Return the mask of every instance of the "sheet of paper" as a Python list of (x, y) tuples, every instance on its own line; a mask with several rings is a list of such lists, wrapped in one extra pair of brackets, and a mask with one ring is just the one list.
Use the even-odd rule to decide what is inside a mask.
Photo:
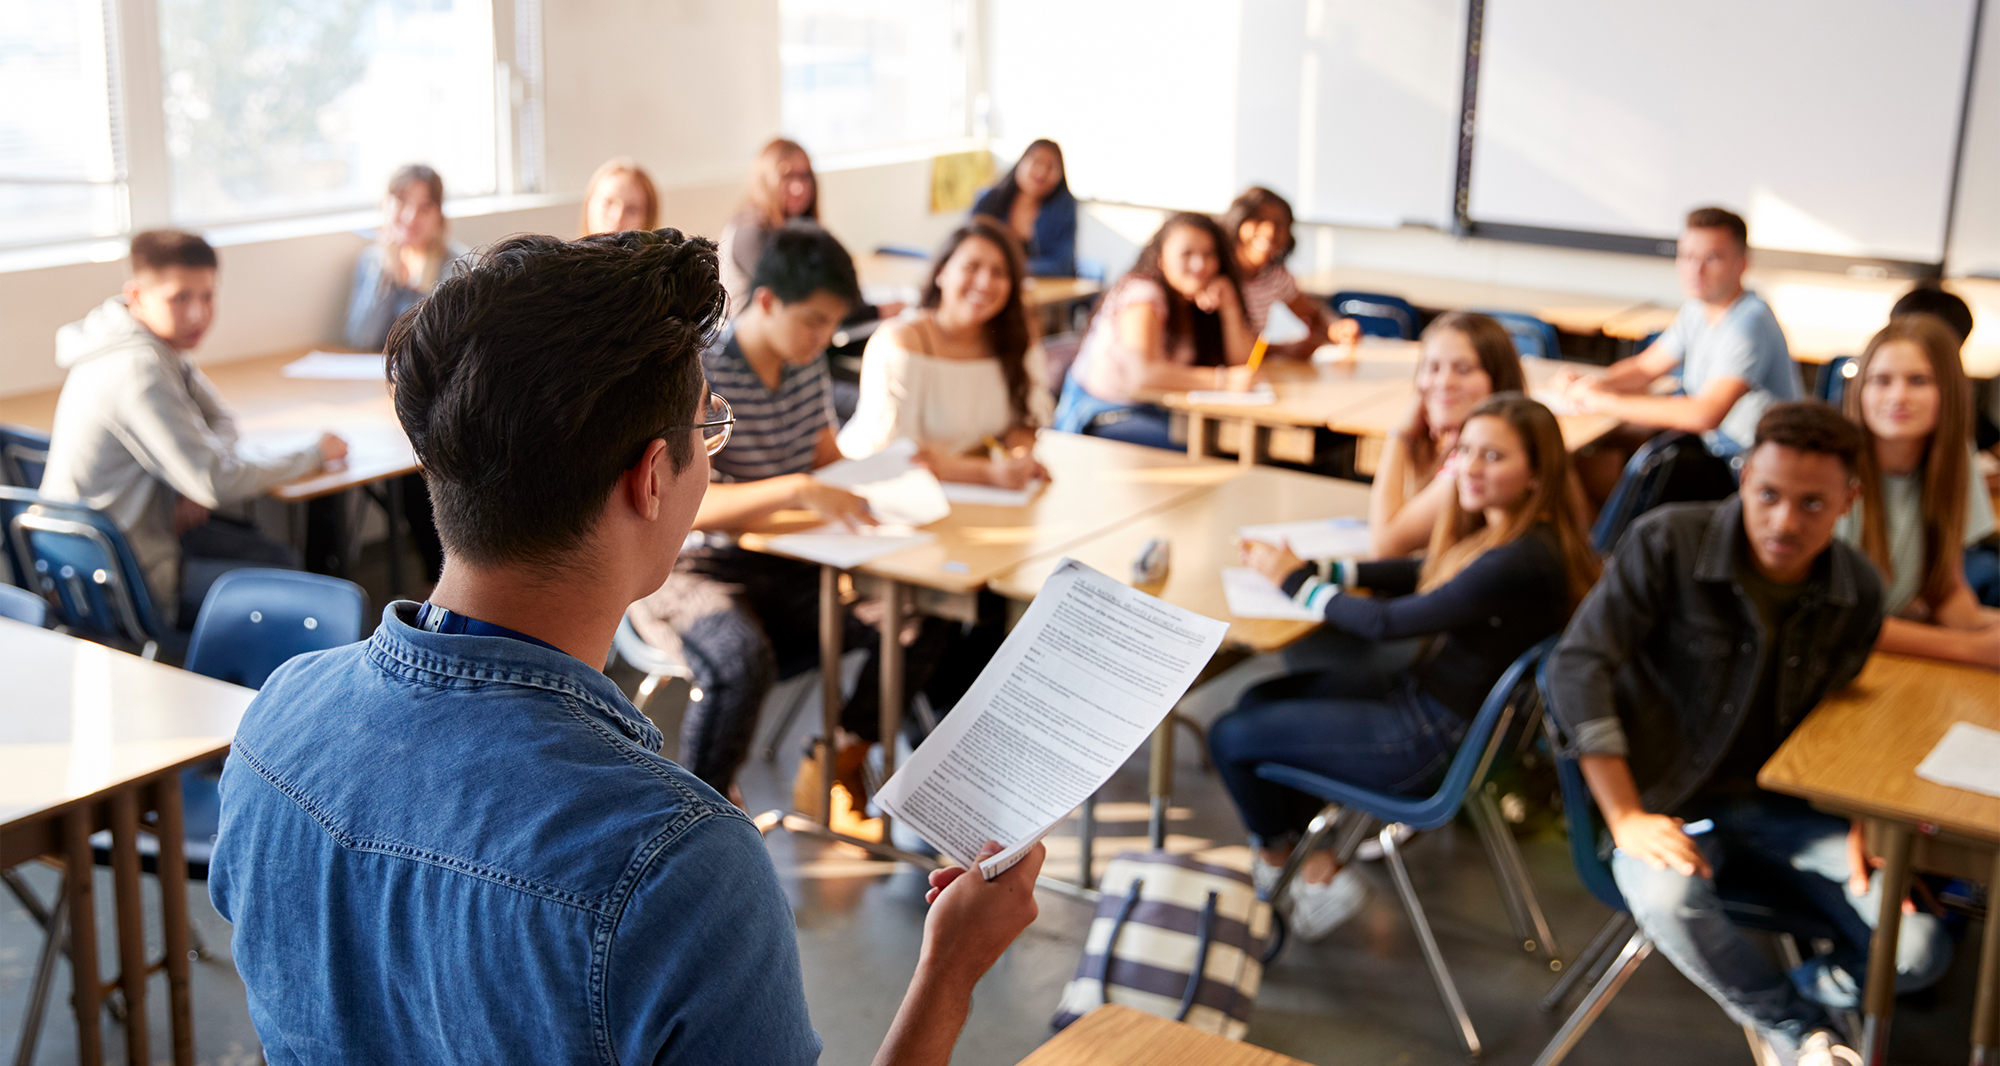
[(281, 368), (281, 375), (288, 378), (323, 380), (386, 380), (385, 357), (381, 354), (334, 353), (315, 350)]
[(916, 444), (905, 438), (894, 441), (880, 452), (866, 458), (841, 460), (814, 471), (815, 480), (853, 492), (867, 500), (877, 517), (889, 523), (913, 526), (927, 525), (950, 515), (950, 503), (937, 478), (929, 470), (915, 464)]
[(1069, 558), (1058, 565), (1000, 649), (944, 722), (884, 786), (878, 797), (882, 806), (946, 855), (971, 869), (978, 849), (989, 838), (1004, 845), (1002, 853), (976, 865), (988, 880), (1004, 871), (1107, 780), (1152, 732), (1195, 679), (1226, 633), (1227, 625), (1167, 604)]
[(1018, 490), (1006, 489), (995, 486), (958, 482), (942, 482), (942, 490), (946, 499), (953, 504), (964, 504), (1007, 507), (1018, 507), (1027, 505), (1046, 483), (1037, 480)]
[(1918, 777), (1948, 786), (2000, 797), (2000, 732), (1967, 722), (1958, 722), (1953, 724), (1916, 769)]
[(809, 530), (771, 537), (767, 544), (774, 551), (841, 569), (851, 569), (898, 551), (933, 541), (936, 535), (904, 525), (885, 525), (854, 530), (840, 523), (830, 523)]
[(1236, 532), (1237, 537), (1277, 545), (1289, 545), (1292, 551), (1302, 558), (1315, 561), (1351, 557), (1367, 558), (1374, 554), (1365, 519), (1353, 517), (1336, 518), (1240, 526)]
[(1186, 394), (1187, 402), (1217, 406), (1262, 406), (1274, 404), (1276, 400), (1275, 392), (1269, 391), (1247, 391), (1243, 392), (1222, 390), (1193, 390)]
[(1258, 571), (1243, 567), (1233, 567), (1220, 570), (1228, 609), (1231, 615), (1241, 618), (1307, 621), (1323, 621), (1323, 615), (1301, 606), (1285, 594)]

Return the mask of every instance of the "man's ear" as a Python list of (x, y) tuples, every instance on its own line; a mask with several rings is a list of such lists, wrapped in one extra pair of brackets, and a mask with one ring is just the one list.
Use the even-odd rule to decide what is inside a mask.
[(126, 279), (121, 287), (121, 291), (126, 300), (128, 305), (136, 302), (141, 291), (141, 284), (135, 275)]
[(641, 459), (621, 477), (621, 483), (627, 502), (637, 516), (646, 521), (656, 521), (661, 516), (665, 494), (669, 491), (674, 478), (671, 456), (667, 452), (666, 440), (657, 438), (650, 441)]

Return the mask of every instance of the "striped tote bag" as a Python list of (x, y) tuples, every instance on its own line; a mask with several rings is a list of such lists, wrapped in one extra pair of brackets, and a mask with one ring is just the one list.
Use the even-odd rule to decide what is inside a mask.
[(1261, 959), (1272, 930), (1271, 908), (1258, 897), (1248, 874), (1181, 855), (1153, 851), (1123, 853), (1110, 863), (1100, 885), (1101, 897), (1075, 977), (1067, 984), (1052, 1024), (1057, 1030), (1106, 1002), (1135, 1008), (1235, 1040), (1243, 1039), (1261, 979)]

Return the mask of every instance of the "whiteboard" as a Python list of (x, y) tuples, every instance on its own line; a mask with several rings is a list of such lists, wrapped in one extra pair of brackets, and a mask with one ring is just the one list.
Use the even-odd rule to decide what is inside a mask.
[(1047, 136), (1063, 144), (1073, 192), (1085, 199), (1218, 212), (1244, 187), (1260, 183), (1288, 197), (1302, 220), (1392, 227), (1410, 220), (1443, 227), (1451, 219), (1465, 25), (1463, 0), (1152, 0), (1141, 6), (1117, 0), (1000, 0), (986, 5), (987, 127), (1003, 166), (1032, 138)]
[(1549, 0), (1486, 0), (1470, 202), (1472, 220), (1671, 239), (1690, 208), (1712, 202), (1744, 214), (1757, 247), (1927, 262), (1940, 262), (1975, 0), (1685, 0), (1671, 5)]

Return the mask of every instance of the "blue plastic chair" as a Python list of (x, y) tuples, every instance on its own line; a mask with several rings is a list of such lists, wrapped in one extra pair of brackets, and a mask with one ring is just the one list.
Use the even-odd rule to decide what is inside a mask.
[(1481, 311), (1500, 324), (1508, 333), (1519, 356), (1549, 359), (1561, 358), (1559, 331), (1551, 324), (1533, 315), (1508, 311)]
[(0, 618), (5, 618), (38, 627), (46, 627), (48, 608), (47, 602), (30, 591), (10, 585), (0, 585)]
[(48, 501), (30, 490), (0, 486), (0, 519), (4, 519), (16, 561), (25, 565), (24, 574), (53, 605), (58, 622), (76, 635), (111, 643), (137, 646), (143, 658), (154, 659), (163, 645), (178, 651), (180, 636), (156, 613), (144, 575), (122, 531), (103, 513), (81, 505)]
[(47, 462), (50, 440), (48, 435), (24, 426), (0, 423), (0, 485), (34, 490), (39, 489)]
[(360, 640), (367, 610), (366, 594), (355, 583), (334, 577), (278, 569), (246, 568), (223, 573), (206, 595), (190, 637), (185, 665), (188, 671), (258, 689), (278, 666), (298, 654), (341, 646)]
[(1416, 308), (1404, 298), (1392, 295), (1343, 290), (1329, 298), (1329, 305), (1337, 315), (1354, 319), (1365, 335), (1413, 340), (1417, 337), (1420, 318)]
[(1256, 766), (1257, 776), (1325, 800), (1329, 805), (1314, 819), (1303, 841), (1295, 848), (1272, 893), (1274, 901), (1285, 891), (1303, 860), (1345, 812), (1361, 815), (1335, 849), (1340, 862), (1348, 862), (1364, 828), (1376, 821), (1387, 823), (1379, 832), (1384, 857), (1446, 1009), (1452, 1014), (1458, 1039), (1470, 1057), (1479, 1057), (1482, 1048), (1410, 879), (1397, 838), (1398, 825), (1420, 832), (1449, 824), (1470, 798), (1475, 823), (1495, 865), (1503, 896), (1525, 948), (1554, 959), (1558, 953), (1526, 876), (1524, 863), (1490, 796), (1477, 788), (1500, 750), (1525, 695), (1527, 716), (1539, 711), (1533, 680), (1538, 665), (1557, 643), (1551, 636), (1520, 655), (1495, 684), (1471, 724), (1437, 789), (1428, 796), (1414, 797), (1366, 789), (1298, 768), (1269, 762)]
[(1736, 490), (1735, 476), (1729, 464), (1708, 452), (1700, 437), (1683, 431), (1669, 430), (1653, 436), (1632, 456), (1592, 530), (1592, 545), (1599, 554), (1608, 556), (1631, 523), (1647, 511), (1664, 503), (1724, 499)]
[(1815, 378), (1814, 389), (1815, 397), (1838, 408), (1842, 404), (1846, 387), (1858, 371), (1858, 364), (1853, 356), (1837, 356), (1819, 368)]
[[(1613, 960), (1604, 967), (1581, 1002), (1536, 1060), (1535, 1066), (1558, 1066), (1639, 966), (1653, 952), (1654, 944), (1631, 916), (1609, 866), (1609, 839), (1573, 751), (1567, 748), (1551, 715), (1541, 721), (1556, 769), (1573, 865), (1586, 891), (1614, 912), (1585, 950), (1538, 1005), (1543, 1012), (1552, 1012), (1609, 956)], [(1726, 914), (1736, 926), (1774, 934), (1788, 941), (1786, 955), (1797, 956), (1797, 941), (1836, 940), (1841, 934), (1830, 924), (1812, 916), (1807, 904), (1777, 896), (1757, 886), (1731, 882), (1725, 878), (1716, 884)], [(1544, 707), (1551, 701), (1546, 660), (1535, 671)]]

